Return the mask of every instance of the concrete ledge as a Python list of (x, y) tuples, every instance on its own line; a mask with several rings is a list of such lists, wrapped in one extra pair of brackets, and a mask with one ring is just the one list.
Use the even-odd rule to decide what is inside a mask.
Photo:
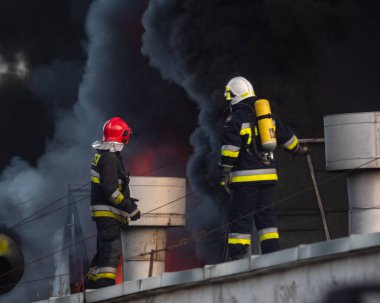
[(208, 279), (219, 278), (223, 276), (233, 275), (236, 274), (250, 271), (250, 258), (247, 257), (242, 259), (228, 262), (215, 265), (208, 265), (204, 267), (204, 276), (206, 280)]
[(150, 290), (151, 289), (160, 288), (161, 286), (161, 276), (157, 276), (159, 277), (152, 277), (140, 280), (141, 282), (140, 287), (140, 291)]
[(123, 293), (126, 294), (130, 294), (135, 293), (140, 291), (141, 280), (136, 280), (134, 281), (129, 281), (123, 282)]
[(76, 293), (78, 294), (67, 295), (69, 296), (57, 297), (50, 297), (50, 298), (46, 300), (36, 301), (34, 303), (75, 303), (80, 303), (84, 302), (83, 297), (83, 293)]
[[(117, 285), (111, 286), (99, 289), (96, 290), (88, 293), (86, 293), (86, 302), (99, 302), (112, 298), (120, 297), (126, 294), (124, 293), (123, 288), (123, 284), (119, 284)], [(66, 303), (82, 303), (82, 301), (69, 301)]]
[[(190, 289), (211, 288), (218, 284), (229, 285), (239, 288), (234, 281), (239, 280), (243, 281), (255, 279), (257, 283), (263, 283), (267, 289), (271, 283), (264, 283), (262, 279), (274, 279), (279, 286), (282, 282), (281, 275), (287, 275), (286, 273), (296, 272), (298, 276), (298, 283), (302, 291), (309, 289), (315, 291), (314, 285), (308, 285), (303, 275), (309, 279), (315, 279), (315, 283), (325, 283), (333, 286), (336, 280), (328, 281), (330, 279), (338, 279), (334, 276), (339, 272), (341, 278), (352, 282), (351, 278), (347, 278), (348, 274), (355, 276), (380, 278), (377, 268), (378, 264), (373, 264), (373, 260), (380, 260), (380, 233), (353, 235), (349, 237), (292, 248), (265, 255), (253, 256), (238, 260), (214, 265), (208, 265), (202, 268), (176, 272), (165, 273), (157, 277), (125, 282), (121, 284), (97, 290), (86, 292), (86, 302), (103, 302), (107, 301), (118, 302), (124, 302), (130, 299), (132, 303), (145, 295), (154, 296), (167, 296), (171, 293), (175, 293), (191, 286), (197, 286)], [(38, 301), (40, 303), (83, 303), (83, 294), (75, 294), (70, 296)], [(288, 285), (282, 286), (277, 289), (266, 290), (270, 292), (283, 291), (284, 287), (289, 287), (289, 291), (298, 284), (293, 281)], [(266, 275), (257, 276), (246, 274), (262, 270), (267, 268)], [(302, 272), (301, 267), (313, 268), (313, 277), (308, 270)], [(318, 270), (321, 265), (326, 268), (322, 275)], [(280, 273), (275, 269), (279, 266), (283, 267)], [(321, 291), (326, 291), (327, 286), (323, 286)], [(358, 261), (367, 258), (368, 262)], [(246, 291), (251, 291), (248, 285)], [(183, 303), (190, 302), (186, 299)], [(352, 263), (352, 267), (346, 265)]]
[(350, 247), (348, 238), (340, 238), (342, 239), (337, 239), (329, 241), (316, 243), (311, 245), (299, 246), (299, 258), (300, 260), (332, 255), (340, 253), (348, 252)]
[(165, 287), (177, 285), (182, 284), (192, 283), (202, 281), (204, 280), (204, 272), (203, 268), (198, 268), (196, 269), (188, 270), (176, 272), (171, 272), (163, 273), (161, 277), (161, 287)]
[(359, 250), (366, 248), (376, 247), (380, 245), (380, 233), (372, 233), (370, 234), (355, 234), (348, 237), (349, 241), (350, 250), (352, 251)]
[(298, 248), (293, 248), (287, 249), (272, 253), (264, 255), (261, 255), (257, 257), (253, 256), (251, 258), (251, 270), (256, 270), (276, 266), (287, 263), (295, 262), (298, 260), (299, 252), (299, 248), (297, 247)]

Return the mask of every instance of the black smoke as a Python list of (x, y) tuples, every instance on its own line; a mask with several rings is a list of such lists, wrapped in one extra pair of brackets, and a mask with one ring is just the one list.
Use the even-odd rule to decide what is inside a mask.
[[(196, 208), (189, 217), (189, 225), (194, 232), (220, 224), (218, 200), (214, 190), (204, 190), (214, 183), (219, 142), (217, 127), (224, 107), (223, 88), (230, 77), (242, 74), (252, 81), (258, 95), (269, 99), (275, 112), (293, 127), (300, 136), (322, 136), (322, 115), (352, 111), (375, 110), (378, 93), (379, 61), (375, 59), (379, 50), (376, 1), (279, 0), (241, 1), (138, 0), (91, 1), (29, 1), (13, 0), (0, 3), (0, 53), (6, 62), (16, 63), (15, 55), (21, 51), (27, 59), (30, 72), (29, 79), (11, 79), (14, 86), (0, 84), (2, 118), (3, 141), (2, 154), (7, 155), (1, 166), (9, 165), (1, 174), (0, 199), (4, 210), (0, 214), (0, 221), (9, 227), (67, 193), (67, 184), (82, 184), (88, 180), (88, 167), (92, 152), (90, 144), (101, 136), (101, 126), (110, 116), (117, 115), (126, 119), (134, 131), (127, 152), (132, 158), (150, 151), (162, 165), (172, 158), (167, 150), (188, 154), (190, 149), (188, 143), (190, 133), (194, 151), (188, 166), (188, 173), (192, 186), (203, 193), (192, 200)], [(17, 230), (28, 262), (62, 247), (63, 213), (58, 212)], [(46, 279), (37, 284), (20, 284), (6, 301), (17, 302), (46, 297), (49, 287)], [(27, 266), (23, 282), (55, 274), (53, 260), (49, 259)], [(85, 237), (94, 233), (88, 214), (88, 200), (77, 205), (85, 227)], [(200, 250), (200, 255), (208, 261), (214, 261), (212, 247), (204, 245), (209, 251)], [(16, 124), (20, 109), (24, 109), (22, 124)], [(197, 110), (199, 127), (194, 129)], [(148, 59), (157, 70), (151, 69)], [(41, 291), (37, 298), (35, 288)], [(179, 161), (172, 161), (175, 168)]]
[[(102, 127), (105, 121), (114, 115), (126, 119), (134, 131), (126, 152), (131, 160), (148, 152), (154, 159), (153, 166), (147, 167), (153, 175), (162, 175), (156, 167), (165, 166), (165, 172), (177, 176), (184, 176), (185, 160), (189, 153), (188, 137), (195, 124), (196, 108), (180, 87), (173, 83), (164, 82), (157, 71), (150, 67), (148, 61), (140, 52), (143, 28), (140, 21), (147, 4), (143, 1), (93, 1), (88, 8), (85, 35), (75, 38), (69, 37), (67, 24), (74, 28), (85, 22), (81, 18), (87, 2), (79, 4), (71, 0), (70, 5), (58, 3), (57, 10), (62, 9), (62, 16), (53, 17), (55, 10), (49, 2), (39, 13), (40, 19), (36, 20), (37, 35), (9, 37), (0, 41), (4, 47), (1, 53), (7, 62), (11, 62), (13, 48), (24, 47), (23, 52), (28, 59), (30, 74), (28, 78), (21, 80), (14, 78), (15, 88), (8, 90), (8, 96), (21, 87), (28, 93), (24, 99), (13, 97), (26, 103), (33, 99), (38, 107), (30, 105), (24, 115), (31, 118), (22, 124), (24, 129), (15, 140), (30, 135), (31, 144), (25, 139), (19, 149), (30, 155), (32, 149), (39, 148), (32, 156), (33, 161), (15, 152), (10, 152), (7, 166), (2, 172), (0, 179), (0, 200), (4, 210), (0, 214), (0, 221), (19, 235), (26, 265), (24, 277), (16, 288), (1, 298), (10, 302), (24, 302), (46, 298), (52, 290), (53, 275), (60, 271), (59, 253), (36, 262), (32, 261), (64, 248), (63, 231), (65, 223), (68, 185), (74, 188), (89, 182), (89, 167), (93, 151), (90, 144), (101, 137)], [(88, 186), (83, 188), (87, 190), (87, 200), (74, 194), (85, 239), (96, 233), (89, 213)], [(15, 228), (17, 223), (42, 209), (40, 214), (58, 208), (62, 209), (40, 218), (31, 217), (32, 221)], [(3, 6), (17, 17), (17, 11), (10, 2)], [(18, 112), (12, 113), (2, 121), (6, 127)], [(86, 241), (88, 249), (93, 252), (95, 241)], [(4, 114), (11, 109), (11, 105), (3, 101)], [(130, 173), (147, 173), (142, 169), (137, 172), (138, 164), (130, 163), (136, 170)], [(22, 15), (28, 20), (33, 19), (26, 11)], [(0, 91), (5, 92), (6, 87), (0, 84)], [(36, 135), (40, 135), (41, 141), (35, 141)], [(55, 201), (54, 207), (45, 208)], [(13, 140), (10, 135), (4, 134), (6, 138)], [(38, 13), (32, 7), (30, 13)], [(15, 111), (23, 107), (15, 105)], [(41, 134), (33, 134), (33, 130)]]
[[(0, 93), (1, 125), (0, 134), (4, 143), (1, 149), (0, 171), (4, 169), (14, 156), (18, 156), (34, 165), (39, 157), (44, 153), (47, 140), (51, 139), (54, 133), (54, 109), (44, 103), (40, 96), (35, 94), (30, 87), (30, 77), (35, 78), (35, 73), (30, 73), (41, 66), (49, 66), (52, 61), (63, 62), (75, 60), (83, 67), (85, 56), (81, 42), (84, 38), (84, 29), (82, 25), (89, 2), (88, 0), (77, 1), (71, 5), (67, 1), (59, 0), (53, 3), (45, 0), (32, 1), (16, 0), (14, 1), (1, 1), (0, 6), (0, 67), (5, 64), (14, 69), (20, 56), (24, 59), (28, 73), (25, 77), (20, 78), (13, 73), (0, 73)], [(75, 70), (70, 72), (74, 78), (79, 75)], [(59, 93), (67, 96), (66, 92), (61, 89)], [(75, 100), (75, 93), (73, 98), (71, 93), (72, 104)], [(63, 88), (65, 84), (61, 82)]]
[[(191, 185), (203, 193), (202, 204), (194, 215), (196, 224), (191, 228), (195, 231), (220, 223), (220, 215), (214, 210), (215, 218), (209, 218), (203, 215), (212, 209), (216, 210), (221, 202), (214, 186), (218, 157), (220, 116), (224, 106), (223, 93), (224, 86), (231, 77), (239, 75), (246, 77), (252, 82), (258, 97), (269, 99), (274, 113), (292, 126), (300, 137), (323, 137), (322, 115), (352, 111), (378, 110), (373, 98), (380, 92), (377, 84), (379, 61), (374, 61), (379, 45), (377, 37), (378, 19), (367, 3), (357, 1), (287, 0), (235, 1), (215, 0), (205, 1), (183, 0), (151, 0), (143, 18), (144, 30), (142, 52), (149, 58), (151, 64), (161, 72), (163, 78), (182, 86), (200, 109), (197, 128), (190, 137), (194, 152), (188, 164), (187, 170)], [(216, 260), (209, 248), (204, 257), (209, 261)], [(360, 71), (370, 71), (370, 75), (364, 74), (366, 81), (359, 75)], [(374, 10), (377, 4), (372, 0), (370, 5)], [(358, 103), (358, 90), (362, 102)]]

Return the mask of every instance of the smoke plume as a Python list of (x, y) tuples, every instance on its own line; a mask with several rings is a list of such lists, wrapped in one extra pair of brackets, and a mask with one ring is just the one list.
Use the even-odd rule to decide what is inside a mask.
[[(345, 63), (338, 58), (339, 51), (346, 52), (351, 43), (355, 44), (354, 19), (358, 22), (365, 20), (365, 14), (360, 15), (365, 6), (351, 1), (294, 0), (234, 1), (214, 0), (206, 1), (184, 0), (151, 0), (143, 18), (144, 31), (142, 52), (149, 58), (151, 65), (159, 70), (163, 78), (181, 85), (199, 108), (198, 126), (190, 137), (194, 151), (186, 169), (191, 185), (203, 194), (199, 207), (192, 215), (196, 220), (190, 220), (190, 225), (194, 232), (220, 223), (222, 214), (217, 211), (222, 203), (220, 195), (215, 188), (217, 162), (218, 158), (220, 118), (225, 103), (223, 99), (224, 86), (232, 76), (242, 75), (252, 82), (258, 97), (269, 99), (274, 113), (292, 126), (300, 137), (323, 137), (322, 124), (322, 115), (355, 110), (376, 109), (375, 105), (372, 101), (360, 106), (348, 91), (337, 91), (335, 84), (341, 84), (341, 79), (329, 76), (337, 66), (341, 67)], [(216, 253), (209, 249), (202, 257), (209, 262), (214, 262)], [(211, 212), (216, 215), (212, 219), (205, 215)], [(372, 88), (372, 94), (379, 89)], [(331, 99), (338, 94), (339, 98)]]
[[(113, 116), (119, 116), (125, 119), (134, 130), (129, 144), (126, 149), (132, 163), (132, 155), (140, 156), (155, 150), (153, 165), (156, 167), (145, 167), (150, 171), (171, 161), (171, 173), (180, 174), (175, 164), (183, 164), (184, 155), (188, 154), (187, 140), (192, 125), (182, 126), (182, 117), (172, 115), (173, 110), (184, 111), (194, 122), (195, 108), (188, 100), (182, 89), (174, 84), (163, 82), (157, 71), (151, 69), (147, 59), (140, 54), (142, 28), (140, 20), (147, 3), (143, 1), (98, 1), (92, 2), (87, 16), (86, 27), (88, 43), (86, 41), (87, 59), (85, 65), (79, 60), (54, 58), (49, 64), (38, 65), (33, 68), (29, 88), (34, 95), (44, 102), (51, 112), (54, 120), (52, 136), (46, 146), (46, 151), (38, 160), (35, 166), (20, 158), (14, 158), (1, 175), (0, 184), (0, 200), (4, 210), (0, 214), (0, 221), (19, 235), (26, 265), (24, 277), (12, 291), (1, 298), (9, 302), (26, 302), (46, 298), (51, 290), (50, 282), (55, 274), (55, 260), (59, 260), (59, 256), (54, 255), (36, 262), (31, 262), (65, 247), (62, 236), (66, 221), (68, 184), (72, 189), (88, 183), (90, 162), (93, 154), (91, 143), (101, 138), (101, 130), (104, 122)], [(89, 208), (89, 199), (81, 199), (74, 193), (74, 197), (84, 231), (84, 239), (95, 234), (94, 226), (90, 219)], [(43, 208), (42, 214), (58, 208), (62, 209), (42, 217), (32, 215)], [(95, 243), (95, 237), (86, 243), (89, 250), (93, 252)], [(21, 220), (31, 217), (31, 222)], [(45, 207), (55, 201), (51, 208)], [(152, 173), (160, 175), (160, 170)], [(22, 222), (19, 226), (15, 226), (17, 222)], [(166, 165), (166, 173), (170, 169)], [(147, 173), (141, 170), (137, 173)]]
[[(29, 63), (31, 85), (22, 88), (23, 96), (30, 96), (31, 103), (17, 103), (19, 91), (13, 82), (1, 86), (2, 130), (9, 143), (1, 152), (15, 155), (0, 177), (0, 201), (3, 207), (0, 213), (0, 222), (19, 235), (25, 257), (26, 271), (21, 283), (1, 298), (8, 302), (26, 302), (47, 297), (50, 289), (48, 276), (54, 276), (54, 256), (31, 264), (31, 262), (60, 249), (66, 208), (16, 227), (16, 223), (42, 209), (46, 212), (65, 205), (67, 192), (69, 184), (76, 187), (89, 181), (89, 165), (92, 154), (91, 143), (100, 138), (102, 124), (112, 116), (119, 116), (127, 120), (134, 131), (127, 149), (131, 173), (141, 174), (165, 164), (165, 174), (182, 175), (180, 168), (189, 153), (189, 133), (193, 152), (186, 169), (192, 188), (200, 193), (191, 202), (191, 212), (188, 218), (189, 226), (194, 233), (220, 224), (225, 196), (215, 188), (221, 118), (225, 104), (223, 98), (224, 85), (233, 76), (242, 75), (251, 80), (259, 97), (268, 98), (275, 113), (292, 126), (301, 137), (322, 135), (322, 115), (350, 111), (377, 110), (375, 101), (379, 93), (379, 63), (367, 59), (378, 56), (379, 46), (375, 42), (379, 20), (374, 5), (367, 2), (331, 0), (242, 0), (238, 1), (210, 0), (206, 1), (184, 0), (113, 0), (77, 1), (70, 1), (71, 9), (67, 9), (67, 1), (42, 1), (43, 9), (37, 22), (30, 22), (38, 35), (33, 35), (16, 20), (34, 20), (37, 13), (34, 1), (12, 0), (12, 6), (5, 0), (0, 5), (0, 36), (2, 43), (13, 43), (14, 47), (1, 49), (2, 62), (10, 62), (21, 48)], [(85, 238), (95, 233), (88, 211), (88, 199), (76, 203), (81, 218)], [(215, 252), (220, 242), (214, 241), (198, 247), (199, 256), (208, 262), (215, 262), (219, 257)], [(86, 23), (86, 41), (78, 34), (68, 36), (65, 32)], [(13, 33), (15, 28), (7, 26), (4, 11), (21, 27), (17, 35)], [(26, 158), (22, 152), (34, 153), (32, 158), (44, 154), (33, 162)], [(55, 20), (51, 11), (67, 11)], [(10, 99), (5, 90), (18, 91)], [(67, 14), (75, 26), (67, 27)], [(82, 18), (89, 5), (86, 22)], [(55, 200), (54, 208), (45, 208)], [(53, 32), (56, 39), (47, 39)], [(194, 130), (197, 116), (198, 127)], [(152, 172), (159, 176), (162, 171)], [(23, 124), (14, 121), (29, 121)]]

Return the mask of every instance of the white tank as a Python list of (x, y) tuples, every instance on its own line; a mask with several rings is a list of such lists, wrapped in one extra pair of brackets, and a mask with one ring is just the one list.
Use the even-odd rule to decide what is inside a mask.
[[(185, 226), (185, 221), (186, 179), (182, 178), (162, 177), (131, 177), (130, 188), (132, 197), (139, 199), (138, 206), (142, 214), (141, 220), (130, 222), (129, 227), (124, 230), (122, 234), (123, 250), (123, 281), (141, 279), (150, 276), (157, 276), (164, 272), (165, 266), (166, 229), (171, 226)], [(154, 254), (152, 261), (149, 253), (153, 250), (163, 250)], [(138, 255), (146, 254), (142, 256)]]
[(347, 175), (349, 206), (349, 234), (371, 233), (380, 231), (380, 135), (380, 112), (365, 112), (363, 113), (356, 113), (333, 115), (324, 117), (326, 168), (329, 171), (339, 171), (348, 170)]
[(358, 168), (380, 168), (380, 160), (378, 159), (380, 155), (380, 112), (366, 112), (362, 113), (353, 113), (324, 116), (325, 149), (326, 155), (326, 167), (328, 171), (345, 170)]

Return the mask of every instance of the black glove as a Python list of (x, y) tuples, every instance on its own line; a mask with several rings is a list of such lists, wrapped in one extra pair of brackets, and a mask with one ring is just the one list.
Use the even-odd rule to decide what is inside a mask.
[(124, 200), (120, 203), (116, 207), (128, 213), (129, 214), (133, 213), (137, 208), (137, 205), (134, 203), (140, 200), (134, 198), (128, 197), (124, 197)]
[(296, 156), (304, 156), (310, 153), (310, 149), (306, 146), (298, 145), (294, 151), (293, 150), (293, 155)]
[(139, 201), (139, 200), (135, 198), (129, 197), (128, 199), (133, 206), (134, 206), (134, 210), (132, 212), (128, 212), (130, 216), (130, 220), (132, 221), (136, 221), (136, 220), (140, 219), (141, 215), (141, 213), (139, 209), (138, 209), (136, 204), (135, 203)]
[(130, 212), (130, 219), (131, 221), (135, 221), (139, 219), (140, 219), (141, 215), (141, 214), (140, 210), (136, 207), (135, 212), (134, 210), (131, 214)]
[(230, 182), (230, 172), (232, 168), (223, 166), (220, 166), (219, 169), (219, 184), (222, 186), (228, 185)]

